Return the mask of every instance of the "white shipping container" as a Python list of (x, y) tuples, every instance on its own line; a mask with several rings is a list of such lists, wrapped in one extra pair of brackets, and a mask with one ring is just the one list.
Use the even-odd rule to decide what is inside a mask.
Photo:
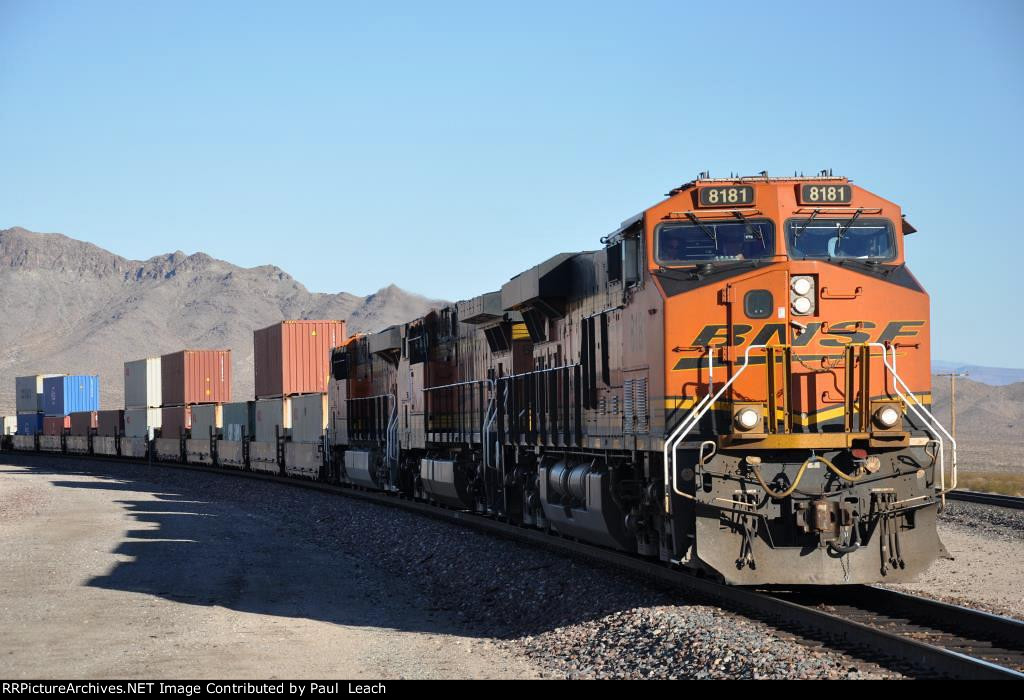
[(215, 437), (223, 425), (221, 404), (196, 404), (191, 406), (191, 434), (194, 439), (209, 440), (211, 428)]
[(16, 413), (34, 413), (43, 411), (42, 399), (43, 389), (43, 379), (56, 376), (64, 376), (57, 374), (41, 374), (16, 377)]
[(150, 408), (162, 406), (161, 377), (161, 357), (153, 357), (124, 363), (124, 396), (126, 408)]
[(2, 435), (15, 435), (17, 432), (17, 416), (4, 416), (2, 420)]
[(161, 427), (162, 415), (160, 408), (137, 408), (125, 410), (124, 418), (125, 424), (125, 433), (126, 437), (152, 439), (153, 431)]
[(278, 426), (282, 435), (291, 429), (291, 400), (287, 398), (258, 400), (254, 402), (254, 439), (259, 442), (275, 444), (277, 429)]
[(310, 394), (291, 397), (291, 433), (292, 441), (303, 443), (318, 443), (327, 427), (328, 417), (327, 394)]

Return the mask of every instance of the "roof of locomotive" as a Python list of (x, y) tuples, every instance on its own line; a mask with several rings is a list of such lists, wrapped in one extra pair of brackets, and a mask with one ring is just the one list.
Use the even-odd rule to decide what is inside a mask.
[[(763, 183), (776, 184), (787, 184), (809, 182), (817, 183), (828, 182), (847, 184), (853, 184), (853, 180), (847, 177), (834, 175), (829, 171), (823, 171), (819, 174), (811, 176), (800, 175), (786, 176), (769, 176), (763, 172), (757, 175), (745, 176), (731, 176), (727, 178), (712, 178), (706, 173), (701, 173), (698, 177), (675, 188), (664, 194), (666, 198), (674, 196), (682, 192), (694, 189), (699, 186), (710, 185), (733, 185)], [(616, 230), (601, 238), (602, 243), (608, 243), (624, 235), (629, 229), (642, 223), (645, 214), (648, 208), (624, 220)], [(918, 230), (904, 218), (902, 222), (902, 234), (908, 235)]]

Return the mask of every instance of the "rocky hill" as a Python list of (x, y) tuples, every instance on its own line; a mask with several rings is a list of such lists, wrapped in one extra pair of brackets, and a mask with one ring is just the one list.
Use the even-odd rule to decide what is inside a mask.
[[(956, 381), (956, 426), (960, 463), (964, 469), (1024, 470), (1024, 445), (1020, 439), (1024, 429), (1024, 381), (997, 387), (958, 377)], [(933, 413), (948, 429), (950, 424), (950, 377), (933, 376)]]
[(189, 255), (179, 251), (141, 261), (125, 259), (92, 244), (57, 234), (43, 234), (15, 228), (0, 232), (0, 414), (14, 413), (14, 376), (49, 372), (100, 373), (103, 408), (121, 407), (123, 396), (123, 361), (187, 348), (229, 348), (233, 351), (234, 397), (240, 400), (253, 397), (253, 331), (283, 319), (321, 318), (348, 320), (350, 332), (369, 332), (419, 316), (438, 303), (390, 285), (365, 298), (347, 293), (330, 294), (310, 292), (286, 272), (272, 265), (244, 269), (201, 253)]

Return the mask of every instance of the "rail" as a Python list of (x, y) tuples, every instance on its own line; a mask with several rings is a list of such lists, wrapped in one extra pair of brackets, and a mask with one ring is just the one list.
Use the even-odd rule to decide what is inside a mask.
[(948, 499), (985, 505), (995, 506), (1017, 510), (1024, 510), (1024, 497), (1013, 496), (994, 493), (960, 490), (957, 490), (947, 493)]

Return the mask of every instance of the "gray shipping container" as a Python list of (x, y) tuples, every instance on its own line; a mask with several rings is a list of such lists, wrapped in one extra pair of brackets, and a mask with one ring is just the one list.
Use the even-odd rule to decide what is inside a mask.
[(58, 374), (41, 374), (16, 377), (16, 413), (34, 413), (43, 411), (43, 379), (48, 377), (63, 376)]
[(218, 435), (222, 425), (222, 404), (198, 404), (191, 407), (191, 434), (194, 439), (208, 439), (212, 430), (214, 435)]
[(161, 427), (162, 413), (160, 408), (143, 408), (141, 409), (126, 409), (124, 413), (125, 435), (132, 438), (153, 438), (153, 431)]
[(274, 444), (276, 436), (276, 427), (280, 427), (281, 434), (284, 435), (291, 427), (290, 402), (288, 398), (261, 399), (254, 402), (254, 439), (259, 442)]
[(234, 402), (222, 404), (222, 432), (225, 439), (231, 441), (241, 441), (243, 433), (248, 437), (252, 437), (254, 433), (254, 407), (253, 402)]
[(162, 405), (161, 376), (161, 357), (153, 357), (124, 363), (124, 400), (125, 408), (147, 408), (158, 407)]
[(319, 442), (327, 425), (328, 416), (327, 399), (327, 394), (311, 394), (291, 397), (291, 432), (292, 442), (313, 443)]

